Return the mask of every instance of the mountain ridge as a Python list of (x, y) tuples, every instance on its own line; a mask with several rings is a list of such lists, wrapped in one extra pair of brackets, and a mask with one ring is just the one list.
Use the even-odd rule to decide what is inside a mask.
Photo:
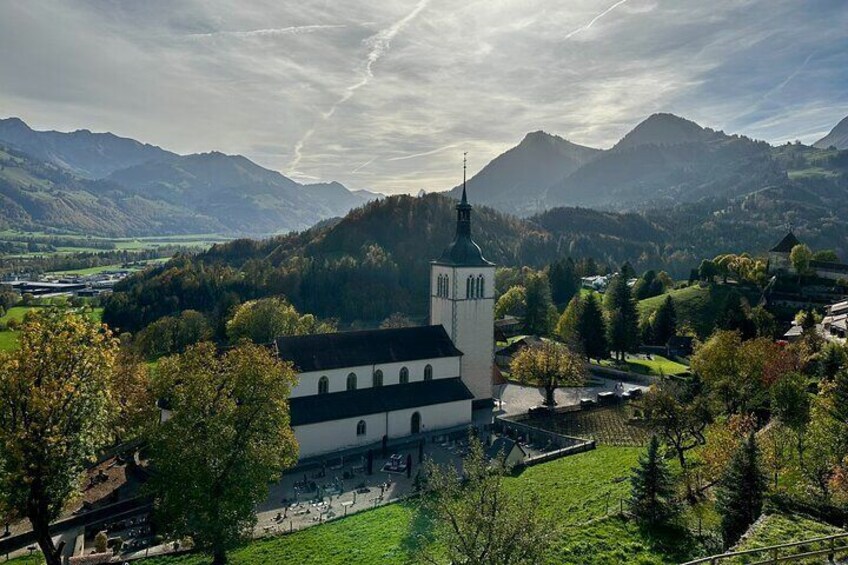
[[(39, 191), (32, 187), (48, 188), (56, 196), (67, 188), (66, 200), (74, 202), (73, 222), (59, 221), (61, 228), (114, 235), (137, 235), (160, 234), (163, 230), (184, 233), (188, 226), (230, 234), (265, 234), (304, 229), (320, 221), (345, 215), (349, 210), (381, 196), (368, 191), (350, 191), (340, 183), (320, 183), (312, 187), (299, 184), (278, 172), (260, 166), (242, 155), (228, 155), (218, 151), (181, 155), (110, 133), (35, 131), (19, 118), (0, 119), (0, 145), (17, 151), (16, 169), (29, 169), (16, 176), (6, 172), (5, 203), (19, 212), (5, 214), (5, 224), (51, 228), (43, 223), (48, 218), (58, 221), (56, 213), (29, 215), (20, 211)], [(120, 212), (128, 202), (143, 202), (139, 214), (147, 217), (149, 207), (165, 215), (161, 221), (106, 221), (103, 230), (97, 230), (96, 217), (88, 217), (82, 201), (97, 202), (99, 213), (118, 218), (129, 211)], [(122, 222), (127, 226), (127, 234), (115, 233)], [(66, 171), (69, 175), (57, 176), (51, 166)], [(18, 187), (22, 176), (35, 181)], [(42, 191), (36, 199), (49, 208)]]
[(844, 150), (848, 149), (848, 116), (846, 116), (824, 137), (814, 143), (813, 146), (822, 149), (826, 149), (833, 147), (840, 150)]

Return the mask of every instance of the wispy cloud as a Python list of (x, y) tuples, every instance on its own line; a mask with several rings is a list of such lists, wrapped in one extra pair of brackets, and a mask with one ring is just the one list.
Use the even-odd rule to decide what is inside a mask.
[[(361, 79), (347, 87), (341, 97), (328, 109), (321, 114), (321, 120), (326, 121), (331, 118), (338, 108), (352, 98), (356, 91), (365, 86), (374, 78), (373, 66), (389, 49), (392, 41), (395, 37), (401, 31), (429, 4), (430, 0), (420, 0), (413, 10), (404, 17), (365, 40), (365, 44), (370, 47), (360, 74)], [(291, 172), (296, 170), (303, 157), (303, 148), (314, 133), (315, 127), (308, 129), (295, 145), (293, 158), (288, 167)]]
[(235, 37), (239, 38), (258, 37), (270, 37), (311, 33), (319, 31), (344, 28), (346, 25), (338, 24), (315, 24), (311, 25), (292, 26), (279, 28), (269, 28), (244, 31), (218, 31), (203, 33), (194, 33), (186, 34), (190, 37), (202, 38), (219, 37)]
[(217, 150), (241, 155), (302, 180), (333, 180), (386, 193), (443, 190), (461, 180), (461, 150), (470, 152), (469, 174), (520, 141), (527, 132), (542, 129), (583, 145), (608, 148), (649, 113), (670, 111), (711, 127), (777, 142), (788, 140), (814, 141), (848, 113), (848, 5), (840, 0), (712, 0), (706, 3), (695, 0), (550, 0), (443, 2), (420, 0), (359, 0), (355, 2), (247, 0), (112, 1), (119, 9), (103, 10), (99, 0), (0, 2), (0, 53), (14, 53), (15, 57), (0, 57), (0, 113), (19, 116), (38, 129), (111, 131), (183, 153)]
[(620, 6), (626, 3), (629, 0), (620, 0), (608, 8), (594, 17), (586, 24), (577, 28), (570, 32), (565, 37), (565, 39), (569, 39), (577, 34), (588, 30), (598, 21), (613, 11)]

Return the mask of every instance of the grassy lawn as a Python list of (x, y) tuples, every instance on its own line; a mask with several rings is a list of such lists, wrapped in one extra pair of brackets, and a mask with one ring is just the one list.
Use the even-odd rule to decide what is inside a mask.
[(12, 350), (17, 349), (18, 345), (18, 340), (19, 332), (13, 331), (0, 331), (0, 351), (8, 351)]
[[(659, 355), (652, 354), (651, 360), (629, 356), (626, 358), (627, 370), (632, 372), (641, 374), (658, 376), (663, 375), (675, 375), (684, 373), (689, 371), (689, 367), (680, 363), (671, 360)], [(611, 360), (604, 360), (599, 365), (614, 368), (620, 368)], [(593, 360), (592, 364), (596, 364)]]
[[(697, 545), (680, 539), (686, 533), (676, 532), (673, 538), (649, 535), (639, 530), (633, 523), (613, 515), (618, 510), (619, 500), (628, 496), (630, 485), (627, 479), (640, 451), (634, 448), (602, 447), (596, 450), (529, 468), (507, 480), (507, 487), (521, 493), (538, 493), (542, 499), (542, 512), (553, 518), (562, 530), (546, 563), (586, 564), (651, 563), (674, 563), (690, 556), (679, 551), (698, 553)], [(389, 562), (404, 563), (416, 562), (421, 541), (419, 535), (430, 531), (431, 523), (416, 514), (414, 502), (404, 502), (360, 513), (290, 535), (259, 540), (233, 552), (231, 562), (235, 565), (257, 565), (287, 562), (304, 564), (381, 563)], [(208, 557), (190, 554), (176, 557), (162, 557), (143, 561), (146, 565), (197, 565), (209, 563)], [(677, 551), (669, 549), (672, 539), (676, 543)]]
[[(18, 340), (20, 332), (7, 330), (5, 331), (0, 331), (0, 351), (7, 351), (16, 349), (18, 346)], [(27, 312), (36, 308), (41, 308), (41, 306), (16, 306), (9, 309), (4, 316), (0, 317), (0, 322), (7, 322), (11, 320), (21, 321)], [(91, 309), (89, 313), (90, 318), (98, 323), (102, 321), (103, 308), (101, 307)]]
[[(735, 287), (727, 285), (710, 285), (703, 287), (696, 285), (673, 290), (668, 293), (646, 299), (638, 302), (638, 309), (641, 317), (645, 319), (653, 312), (657, 310), (665, 300), (670, 295), (676, 308), (678, 323), (687, 322), (693, 326), (699, 336), (704, 337), (710, 333), (729, 293), (735, 288), (744, 296), (746, 296), (745, 289)], [(748, 300), (754, 304), (759, 297), (747, 296)]]
[[(749, 531), (749, 535), (738, 546), (735, 550), (746, 550), (822, 537), (845, 532), (844, 530), (828, 524), (820, 522), (806, 516), (794, 514), (773, 513), (767, 515)], [(809, 546), (800, 546), (795, 548), (783, 550), (780, 555), (787, 555), (825, 548), (820, 544)], [(817, 560), (802, 561), (802, 563), (820, 563), (825, 561), (821, 558)], [(762, 559), (768, 557), (764, 554)], [(752, 557), (760, 557), (756, 555)]]

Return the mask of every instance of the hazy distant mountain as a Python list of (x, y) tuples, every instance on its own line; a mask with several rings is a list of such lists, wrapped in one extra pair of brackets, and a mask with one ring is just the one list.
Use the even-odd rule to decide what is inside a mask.
[[(184, 233), (197, 230), (239, 234), (263, 234), (303, 229), (325, 219), (344, 215), (351, 209), (380, 196), (366, 191), (350, 191), (338, 182), (304, 186), (275, 171), (266, 169), (239, 155), (233, 156), (215, 152), (183, 156), (111, 134), (94, 134), (85, 130), (69, 133), (34, 131), (18, 118), (0, 120), (0, 145), (5, 145), (22, 158), (17, 168), (36, 179), (32, 186), (44, 188), (49, 185), (52, 196), (78, 201), (86, 190), (88, 201), (95, 201), (87, 210), (82, 206), (62, 218), (60, 214), (36, 214), (37, 219), (20, 219), (19, 226), (38, 225), (40, 229), (57, 228), (88, 233), (119, 235), (123, 225), (127, 234), (162, 233)], [(7, 198), (10, 209), (32, 196), (27, 184), (7, 172)], [(132, 203), (139, 218), (127, 220), (100, 210), (104, 224), (98, 227), (96, 210), (104, 206), (124, 210)], [(147, 218), (150, 205), (158, 210), (159, 218)], [(43, 205), (51, 207), (43, 191)]]
[(117, 170), (139, 164), (149, 160), (166, 158), (175, 154), (149, 144), (143, 144), (135, 140), (116, 136), (110, 133), (93, 133), (87, 130), (80, 130), (68, 133), (53, 131), (35, 131), (18, 118), (0, 119), (0, 142), (17, 148), (36, 158), (64, 168), (82, 177), (93, 179), (102, 178)]
[(352, 193), (339, 183), (331, 183), (323, 185), (303, 186), (277, 172), (263, 168), (244, 157), (214, 152), (184, 156), (174, 156), (163, 160), (151, 161), (111, 173), (108, 179), (139, 195), (191, 209), (218, 220), (231, 231), (247, 233), (268, 233), (306, 228), (323, 219), (341, 215), (375, 197)]
[(740, 196), (786, 180), (786, 173), (772, 158), (770, 145), (743, 137), (726, 135), (673, 116), (657, 114), (641, 123), (615, 146), (548, 189), (546, 203), (548, 207), (563, 206), (583, 206), (622, 210), (642, 209), (696, 201), (707, 198)]
[(833, 128), (829, 134), (818, 141), (814, 143), (814, 147), (826, 149), (832, 146), (838, 149), (843, 150), (848, 149), (848, 117), (845, 117)]
[[(494, 159), (467, 181), (468, 197), (474, 202), (482, 203), (505, 211), (534, 213), (547, 187), (586, 164), (599, 154), (599, 150), (575, 144), (560, 137), (539, 131), (527, 134), (519, 144)], [(462, 188), (460, 184), (450, 192), (456, 199), (460, 196)]]
[(179, 206), (133, 194), (117, 184), (108, 181), (82, 179), (51, 163), (45, 163), (17, 150), (0, 145), (0, 229), (12, 228), (36, 231), (58, 230), (93, 235), (118, 236), (164, 233), (209, 233), (226, 231), (226, 226), (211, 218)]
[(679, 145), (687, 143), (707, 142), (724, 135), (709, 129), (703, 128), (696, 123), (669, 113), (658, 113), (652, 115), (637, 125), (634, 129), (629, 132), (615, 145), (613, 149), (620, 150), (647, 145)]

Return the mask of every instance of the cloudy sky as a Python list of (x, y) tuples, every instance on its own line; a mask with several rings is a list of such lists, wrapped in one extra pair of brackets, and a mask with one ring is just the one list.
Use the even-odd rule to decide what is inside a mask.
[(647, 115), (660, 111), (673, 112), (711, 127), (776, 142), (790, 140), (815, 141), (848, 113), (848, 2), (841, 0), (389, 0), (358, 1), (324, 0), (50, 0), (0, 2), (0, 117), (19, 116), (37, 129), (110, 131), (184, 153), (214, 150), (241, 154), (300, 181), (338, 180), (353, 188), (369, 188), (388, 193), (447, 189), (461, 177), (461, 153), (468, 150), (471, 173), (520, 140), (526, 132), (542, 129), (581, 144), (607, 148)]

